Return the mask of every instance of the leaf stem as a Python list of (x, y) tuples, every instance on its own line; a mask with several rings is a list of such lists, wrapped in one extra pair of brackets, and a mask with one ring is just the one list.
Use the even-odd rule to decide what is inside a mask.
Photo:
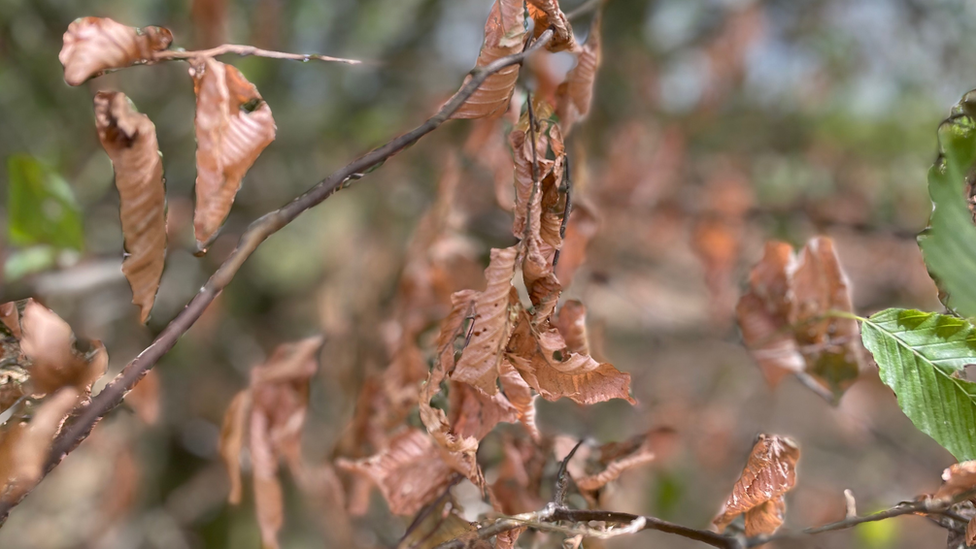
[(313, 60), (342, 63), (353, 65), (364, 63), (359, 60), (335, 57), (319, 54), (299, 54), (267, 50), (248, 45), (223, 44), (210, 49), (193, 51), (183, 50), (167, 50), (156, 52), (153, 56), (152, 61), (181, 60), (205, 57), (215, 57), (227, 54), (235, 54), (241, 56), (252, 56), (276, 59), (291, 60), (306, 62)]

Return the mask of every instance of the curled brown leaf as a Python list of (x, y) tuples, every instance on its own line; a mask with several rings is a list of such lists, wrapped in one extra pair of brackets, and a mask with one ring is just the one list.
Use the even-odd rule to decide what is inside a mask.
[(238, 393), (234, 398), (225, 413), (221, 430), (219, 444), (219, 451), (228, 473), (231, 486), (228, 501), (233, 504), (240, 503), (243, 490), (241, 476), (240, 454), (244, 446), (247, 419), (250, 408), (250, 392), (245, 390)]
[(255, 87), (235, 68), (210, 58), (191, 61), (190, 74), (194, 82), (194, 89), (197, 99), (196, 106), (195, 129), (198, 147), (197, 152), (196, 206), (194, 216), (194, 228), (198, 249), (203, 252), (213, 239), (230, 210), (243, 178), (260, 154), (275, 138), (276, 126), (270, 109)]
[(739, 514), (746, 514), (746, 528), (752, 535), (771, 534), (782, 524), (782, 517), (786, 507), (783, 497), (796, 483), (796, 466), (801, 451), (792, 439), (775, 435), (760, 435), (750, 454), (744, 469), (722, 509), (711, 524), (721, 533)]
[(380, 490), (386, 500), (391, 512), (398, 515), (412, 515), (418, 511), (426, 504), (436, 499), (445, 488), (450, 484), (454, 471), (442, 458), (432, 438), (422, 431), (415, 429), (408, 429), (393, 439), (389, 448), (369, 458), (353, 461), (340, 458), (336, 463), (339, 468), (363, 476), (373, 482)]
[(31, 385), (34, 393), (40, 395), (52, 393), (64, 387), (70, 386), (87, 396), (90, 392), (91, 386), (106, 370), (108, 359), (104, 346), (98, 341), (89, 341), (89, 349), (84, 351), (77, 348), (75, 337), (69, 325), (55, 313), (31, 299), (27, 299), (20, 317), (21, 338), (20, 346), (23, 353), (30, 361), (29, 373)]
[(944, 470), (942, 476), (944, 483), (933, 496), (936, 499), (945, 500), (949, 500), (960, 494), (976, 489), (976, 461), (966, 461), (954, 464)]
[(559, 117), (561, 126), (568, 135), (573, 125), (585, 118), (588, 114), (591, 106), (597, 71), (601, 62), (601, 17), (598, 13), (591, 26), (590, 34), (577, 56), (577, 64), (568, 72), (564, 82), (556, 90), (556, 112)]
[(547, 46), (548, 50), (554, 52), (568, 50), (575, 51), (578, 47), (572, 29), (567, 17), (560, 8), (558, 0), (528, 0), (528, 12), (535, 22), (534, 33), (537, 36), (550, 27), (554, 30), (554, 37)]
[(155, 53), (167, 49), (173, 41), (173, 34), (165, 27), (151, 26), (140, 28), (125, 26), (109, 18), (85, 17), (77, 19), (70, 24), (63, 37), (63, 46), (58, 57), (64, 68), (64, 78), (69, 85), (76, 86), (105, 71), (124, 68), (137, 63), (151, 62), (154, 58)]
[(154, 123), (145, 115), (137, 112), (131, 102), (122, 92), (102, 92), (95, 95), (94, 104), (96, 124), (100, 141), (112, 161), (115, 174), (115, 183), (120, 195), (120, 215), (126, 251), (122, 269), (132, 289), (134, 303), (140, 307), (140, 319), (144, 324), (149, 316), (159, 285), (163, 270), (166, 250), (165, 192), (161, 156), (159, 152)]
[[(524, 14), (524, 0), (495, 0), (485, 26), (484, 41), (475, 67), (483, 67), (502, 57), (515, 54), (521, 51), (526, 34)], [(482, 84), (450, 118), (457, 119), (469, 119), (501, 116), (507, 109), (519, 75), (519, 64), (513, 64), (489, 76)]]

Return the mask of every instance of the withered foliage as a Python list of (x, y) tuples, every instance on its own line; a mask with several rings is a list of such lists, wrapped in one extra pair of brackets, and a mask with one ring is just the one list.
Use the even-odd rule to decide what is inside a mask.
[(837, 401), (848, 387), (857, 379), (862, 353), (857, 323), (853, 318), (839, 317), (838, 314), (853, 314), (849, 284), (829, 238), (817, 237), (808, 242), (797, 258), (790, 245), (782, 242), (768, 242), (762, 260), (753, 268), (749, 278), (749, 291), (740, 298), (736, 311), (744, 341), (771, 385), (776, 385), (785, 375), (792, 373), (805, 379), (829, 400)]
[(748, 458), (746, 466), (734, 486), (731, 494), (719, 514), (713, 521), (713, 526), (721, 533), (739, 514), (744, 514), (746, 536), (768, 535), (775, 532), (783, 523), (785, 510), (785, 494), (792, 489), (796, 482), (796, 466), (801, 451), (792, 439), (775, 435), (760, 435)]
[(301, 455), (301, 435), (308, 404), (309, 381), (318, 369), (318, 355), (322, 346), (322, 337), (313, 337), (298, 342), (279, 346), (267, 361), (252, 370), (249, 388), (235, 396), (225, 415), (220, 440), (220, 453), (228, 469), (231, 482), (230, 503), (239, 503), (242, 494), (240, 458), (245, 444), (249, 452), (254, 486), (257, 515), (264, 547), (278, 547), (277, 533), (283, 522), (283, 507), (282, 490), (278, 476), (279, 461), (284, 461), (295, 478), (300, 481), (311, 474)]
[(195, 130), (197, 143), (196, 207), (194, 217), (194, 228), (198, 250), (203, 251), (209, 246), (230, 210), (243, 178), (260, 154), (275, 139), (276, 127), (270, 108), (253, 85), (235, 68), (210, 58), (191, 61), (190, 74), (193, 79), (196, 102)]
[[(502, 57), (515, 54), (522, 50), (527, 33), (526, 29), (524, 0), (496, 0), (491, 9), (485, 28), (484, 41), (475, 67), (483, 67)], [(475, 93), (451, 116), (456, 119), (469, 119), (501, 116), (506, 110), (515, 88), (519, 73), (519, 64), (513, 64), (488, 77)]]
[(63, 46), (58, 58), (64, 67), (64, 78), (69, 85), (76, 86), (106, 71), (124, 68), (137, 63), (146, 63), (154, 60), (155, 53), (167, 49), (173, 41), (173, 35), (168, 29), (156, 26), (137, 28), (123, 25), (109, 18), (83, 17), (72, 22), (63, 36)]
[(159, 285), (163, 271), (166, 249), (165, 191), (161, 156), (159, 152), (154, 123), (145, 115), (137, 112), (129, 99), (122, 92), (98, 92), (94, 99), (96, 125), (101, 143), (111, 159), (115, 173), (115, 183), (120, 195), (120, 214), (126, 253), (122, 269), (132, 289), (134, 303), (140, 307), (140, 319), (144, 324), (149, 316)]
[(564, 82), (560, 84), (556, 91), (556, 112), (559, 117), (561, 125), (567, 135), (575, 124), (585, 118), (588, 114), (591, 106), (596, 75), (602, 59), (601, 44), (601, 16), (598, 12), (592, 23), (589, 37), (576, 56), (576, 65), (569, 71)]
[(527, 9), (535, 24), (534, 29), (535, 36), (539, 35), (548, 28), (552, 28), (554, 32), (554, 37), (547, 46), (548, 51), (556, 52), (566, 50), (574, 50), (578, 48), (572, 28), (566, 16), (561, 9), (558, 0), (527, 0)]
[[(594, 494), (626, 471), (655, 461), (661, 451), (668, 453), (673, 435), (669, 430), (658, 430), (618, 443), (609, 443), (595, 449), (585, 444), (580, 446), (576, 453), (567, 465), (567, 470), (577, 487), (584, 495), (595, 501)], [(555, 440), (554, 450), (557, 460), (563, 460), (577, 444), (577, 440), (564, 436), (558, 436)]]

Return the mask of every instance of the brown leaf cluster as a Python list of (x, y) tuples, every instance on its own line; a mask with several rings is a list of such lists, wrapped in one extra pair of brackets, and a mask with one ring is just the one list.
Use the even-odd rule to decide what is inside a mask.
[[(594, 448), (586, 444), (581, 445), (567, 465), (567, 471), (582, 494), (593, 503), (596, 503), (596, 493), (610, 482), (614, 481), (625, 471), (645, 465), (659, 459), (660, 453), (669, 454), (673, 445), (674, 433), (668, 429), (658, 429), (648, 433), (636, 436), (623, 442), (613, 442)], [(556, 459), (562, 461), (577, 444), (577, 440), (564, 436), (556, 436), (554, 450)]]
[(166, 250), (166, 202), (162, 163), (154, 125), (146, 115), (137, 112), (129, 99), (122, 92), (98, 92), (94, 99), (96, 125), (101, 143), (111, 159), (115, 173), (115, 183), (120, 195), (120, 214), (126, 254), (121, 267), (133, 291), (133, 303), (139, 306), (141, 323), (147, 322), (162, 276)]
[[(485, 26), (484, 41), (475, 67), (483, 67), (500, 58), (518, 53), (522, 50), (526, 36), (524, 0), (495, 0)], [(506, 111), (514, 90), (519, 73), (519, 64), (514, 64), (503, 69), (488, 77), (473, 95), (451, 116), (455, 119), (468, 119), (500, 116)]]
[(153, 26), (138, 28), (126, 26), (108, 18), (85, 17), (72, 21), (63, 37), (63, 46), (58, 58), (64, 67), (64, 78), (69, 85), (76, 86), (106, 71), (125, 68), (135, 64), (153, 62), (156, 52), (168, 49), (174, 37), (169, 30), (163, 27)]
[(225, 415), (220, 438), (220, 453), (228, 470), (231, 483), (229, 502), (239, 503), (242, 496), (241, 467), (241, 454), (246, 446), (250, 459), (258, 522), (260, 527), (263, 546), (267, 548), (278, 548), (277, 533), (283, 523), (283, 495), (278, 473), (279, 461), (285, 461), (296, 481), (301, 482), (312, 473), (301, 457), (301, 435), (308, 404), (309, 381), (318, 369), (318, 355), (322, 346), (322, 337), (312, 337), (301, 341), (279, 346), (267, 361), (252, 370), (249, 388), (235, 396)]
[[(213, 240), (230, 211), (243, 178), (260, 154), (275, 138), (276, 128), (270, 109), (256, 89), (237, 69), (205, 55), (194, 54), (190, 59), (190, 72), (196, 97), (195, 132), (198, 146), (196, 157), (197, 171), (194, 228), (198, 252), (203, 253)], [(166, 249), (166, 202), (162, 163), (153, 123), (120, 92), (99, 90), (94, 101), (96, 125), (101, 143), (112, 161), (121, 204), (120, 213), (125, 244), (123, 271), (133, 291), (133, 302), (140, 307), (140, 319), (144, 324), (149, 317), (163, 271)], [(120, 69), (139, 63), (152, 63), (164, 58), (158, 53), (168, 48), (173, 39), (171, 31), (160, 27), (130, 28), (107, 18), (87, 17), (73, 21), (64, 35), (60, 57), (68, 84), (77, 85), (104, 71)]]
[(55, 313), (31, 299), (0, 304), (0, 335), (2, 339), (3, 365), (0, 369), (0, 412), (15, 406), (11, 418), (0, 427), (0, 500), (15, 501), (32, 489), (42, 476), (50, 448), (65, 419), (74, 408), (89, 397), (92, 384), (104, 374), (107, 364), (107, 353), (99, 341), (77, 341), (69, 325)]
[(717, 531), (722, 532), (739, 514), (744, 514), (746, 536), (770, 535), (774, 533), (784, 521), (785, 507), (785, 494), (792, 489), (796, 481), (796, 466), (801, 451), (792, 439), (775, 435), (760, 435), (750, 454), (744, 469), (734, 486), (731, 494), (718, 515), (712, 522)]
[(190, 74), (197, 99), (195, 122), (197, 150), (196, 208), (194, 218), (194, 228), (198, 250), (204, 250), (209, 246), (230, 210), (243, 178), (259, 155), (275, 139), (276, 127), (271, 112), (254, 85), (247, 81), (237, 69), (209, 57), (191, 62)]
[(858, 325), (852, 318), (838, 318), (833, 312), (851, 313), (853, 308), (847, 278), (840, 265), (831, 240), (826, 237), (818, 237), (809, 241), (797, 257), (788, 243), (768, 242), (762, 260), (753, 268), (749, 278), (749, 291), (740, 298), (736, 311), (745, 344), (759, 364), (769, 383), (775, 386), (785, 375), (792, 373), (806, 380), (829, 400), (837, 401), (858, 376), (861, 353)]

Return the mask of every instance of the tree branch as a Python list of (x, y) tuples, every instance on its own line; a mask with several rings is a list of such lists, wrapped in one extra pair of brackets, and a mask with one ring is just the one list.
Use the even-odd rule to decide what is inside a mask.
[[(419, 126), (360, 157), (335, 172), (286, 205), (255, 220), (241, 236), (238, 244), (207, 282), (180, 313), (162, 330), (153, 342), (134, 359), (100, 392), (74, 414), (75, 419), (65, 428), (54, 442), (42, 476), (46, 475), (89, 435), (100, 419), (120, 404), (124, 397), (175, 344), (180, 337), (197, 321), (210, 304), (232, 280), (243, 264), (261, 243), (305, 212), (359, 179), (367, 172), (413, 144), (448, 120), (483, 83), (491, 75), (509, 66), (519, 64), (527, 57), (545, 46), (553, 38), (553, 29), (547, 29), (534, 42), (519, 53), (500, 58), (483, 67), (475, 68), (457, 93), (443, 105), (437, 113)], [(16, 498), (0, 499), (0, 523), (5, 520), (10, 510), (25, 497), (26, 493)]]
[(305, 62), (312, 60), (343, 63), (352, 65), (363, 64), (360, 60), (341, 58), (318, 54), (300, 54), (281, 52), (263, 49), (248, 45), (224, 44), (210, 49), (197, 51), (177, 50), (167, 50), (156, 52), (152, 57), (152, 62), (170, 60), (181, 60), (202, 57), (215, 57), (226, 54), (235, 54), (241, 56), (255, 56), (276, 59), (295, 60)]

